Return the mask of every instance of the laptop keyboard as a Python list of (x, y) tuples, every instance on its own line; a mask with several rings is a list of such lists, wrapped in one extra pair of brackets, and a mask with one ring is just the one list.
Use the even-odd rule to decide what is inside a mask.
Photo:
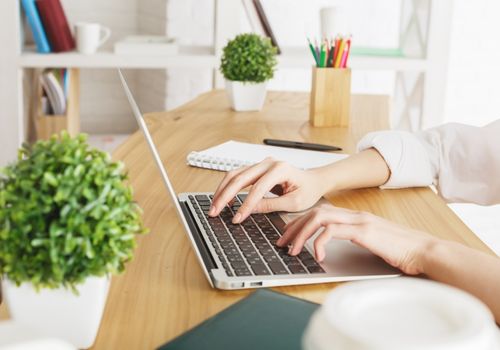
[(195, 196), (189, 196), (189, 200), (205, 230), (212, 245), (220, 260), (228, 276), (233, 276), (309, 274), (323, 273), (325, 272), (319, 265), (308, 251), (304, 250), (296, 257), (288, 255), (288, 248), (277, 247), (275, 243), (282, 234), (285, 223), (277, 213), (264, 214), (253, 214), (240, 224), (232, 224), (232, 218), (247, 195), (238, 195), (232, 206), (226, 206), (218, 217), (209, 217), (208, 213), (213, 196), (201, 195)]

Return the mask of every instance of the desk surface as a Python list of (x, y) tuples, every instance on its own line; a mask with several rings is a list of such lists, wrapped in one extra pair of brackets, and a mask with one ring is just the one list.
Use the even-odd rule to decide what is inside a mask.
[[(247, 295), (250, 291), (218, 291), (210, 287), (197, 261), (141, 133), (135, 133), (114, 153), (114, 158), (124, 161), (129, 173), (130, 181), (135, 191), (135, 198), (144, 210), (144, 223), (152, 231), (147, 235), (139, 238), (134, 260), (128, 264), (125, 274), (114, 276), (99, 333), (94, 348), (99, 349), (125, 348), (130, 349), (149, 349), (159, 346)], [(269, 93), (264, 110), (260, 112), (238, 113), (231, 111), (224, 92), (214, 91), (203, 95), (191, 102), (171, 112), (149, 114), (147, 119), (155, 141), (176, 191), (214, 191), (224, 173), (189, 167), (185, 163), (186, 155), (193, 150), (201, 150), (230, 139), (258, 143), (264, 138), (277, 138), (326, 143), (342, 146), (350, 154), (361, 136), (367, 132), (388, 127), (389, 103), (387, 96), (353, 95), (352, 104), (352, 121), (350, 129), (334, 128), (311, 128), (308, 123), (308, 93)], [(490, 251), (429, 188), (393, 190), (364, 189), (329, 195), (328, 199), (338, 206), (368, 211), (414, 228), (425, 230), (443, 238), (454, 240), (484, 251)], [(336, 284), (328, 284), (275, 288), (280, 291), (315, 302), (322, 302), (326, 295)]]

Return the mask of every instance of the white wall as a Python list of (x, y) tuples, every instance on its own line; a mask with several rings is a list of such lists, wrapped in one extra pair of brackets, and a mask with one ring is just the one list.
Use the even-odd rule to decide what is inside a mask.
[[(135, 94), (137, 98), (137, 102), (142, 112), (161, 111), (166, 109), (167, 91), (167, 73), (165, 69), (158, 69), (156, 70), (141, 70), (136, 73), (136, 79)], [(138, 15), (137, 19), (138, 23), (138, 33), (150, 35), (165, 35), (167, 19), (166, 10), (166, 0), (137, 0), (137, 5)]]
[[(167, 17), (166, 34), (170, 37), (176, 38), (181, 45), (193, 45), (208, 46), (213, 45), (214, 39), (214, 0), (167, 0)], [(172, 109), (187, 102), (203, 92), (211, 90), (212, 86), (213, 74), (212, 70), (202, 69), (197, 69), (193, 67), (192, 69), (169, 69), (167, 72), (168, 76), (167, 83), (166, 109)]]
[(500, 11), (500, 0), (455, 0), (452, 32), (447, 94), (445, 106), (445, 122), (453, 121), (476, 125), (482, 125), (500, 118), (500, 47), (499, 43), (500, 25), (498, 18)]
[[(125, 96), (121, 88), (116, 71), (107, 69), (82, 69), (81, 74), (81, 99), (80, 103), (81, 119), (81, 130), (87, 132), (109, 132), (120, 133), (129, 132), (135, 128), (135, 123)], [(63, 0), (62, 3), (71, 26), (80, 21), (90, 21), (99, 23), (112, 29), (111, 37), (108, 42), (104, 44), (103, 49), (112, 49), (114, 42), (124, 36), (136, 33), (138, 29), (138, 13), (136, 0)], [(134, 90), (136, 78), (134, 72), (128, 71), (127, 77), (132, 89)]]

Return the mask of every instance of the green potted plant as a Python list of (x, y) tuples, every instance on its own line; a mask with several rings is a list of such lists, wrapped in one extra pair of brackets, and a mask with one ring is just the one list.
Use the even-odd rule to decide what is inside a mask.
[(274, 75), (277, 62), (276, 57), (277, 50), (272, 44), (269, 38), (265, 38), (253, 33), (239, 34), (224, 47), (221, 62), (220, 70), (226, 81), (226, 90), (231, 102), (232, 108), (237, 111), (245, 111), (260, 110), (264, 103), (266, 92), (266, 84)]
[(45, 335), (65, 339), (78, 348), (89, 348), (95, 339), (106, 301), (111, 274), (119, 273), (124, 270), (126, 262), (132, 258), (136, 235), (144, 233), (140, 208), (133, 200), (131, 188), (125, 183), (126, 178), (121, 163), (112, 162), (108, 154), (89, 147), (84, 134), (73, 138), (64, 132), (46, 141), (39, 141), (32, 145), (22, 145), (17, 162), (3, 168), (0, 177), (0, 274), (2, 278), (3, 293), (13, 320), (32, 327)]

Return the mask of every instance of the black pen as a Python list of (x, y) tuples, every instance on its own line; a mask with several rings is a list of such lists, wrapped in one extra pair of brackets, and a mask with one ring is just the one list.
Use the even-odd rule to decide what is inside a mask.
[(267, 145), (285, 147), (300, 149), (312, 150), (319, 151), (340, 151), (343, 149), (338, 147), (329, 145), (318, 144), (312, 143), (308, 143), (292, 141), (282, 140), (268, 139), (264, 139), (263, 142)]

